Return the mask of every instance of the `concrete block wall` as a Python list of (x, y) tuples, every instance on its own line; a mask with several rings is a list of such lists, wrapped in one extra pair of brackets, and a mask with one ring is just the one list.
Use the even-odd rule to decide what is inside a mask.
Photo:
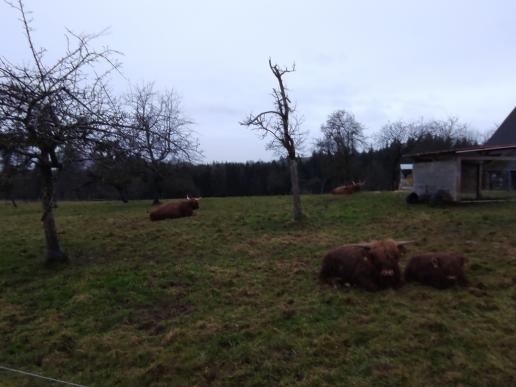
[(458, 186), (460, 174), (460, 165), (456, 159), (450, 159), (452, 160), (447, 160), (427, 162), (422, 162), (414, 163), (413, 170), (413, 191), (419, 195), (430, 194), (430, 195), (440, 190), (443, 190), (449, 193), (453, 200), (459, 200), (459, 188)]

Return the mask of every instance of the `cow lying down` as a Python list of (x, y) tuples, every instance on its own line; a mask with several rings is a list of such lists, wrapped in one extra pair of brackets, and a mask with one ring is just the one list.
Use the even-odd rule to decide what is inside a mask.
[(412, 257), (407, 265), (405, 269), (404, 275), (407, 282), (413, 281), (438, 288), (443, 289), (455, 286), (468, 286), (468, 281), (465, 276), (464, 271), (464, 265), (466, 258), (461, 254), (450, 252), (438, 252), (436, 253), (428, 253)]
[(405, 250), (403, 245), (411, 242), (403, 241), (395, 241), (391, 239), (342, 246), (328, 252), (323, 259), (319, 277), (321, 281), (333, 285), (344, 285), (348, 284), (357, 286), (370, 291), (375, 291), (391, 287), (398, 288), (402, 285), (402, 282), (399, 265), (399, 258)]
[(364, 184), (363, 182), (359, 183), (357, 183), (353, 181), (351, 184), (347, 185), (339, 186), (330, 191), (331, 194), (338, 195), (350, 195), (361, 190), (361, 189)]
[(153, 221), (163, 220), (169, 218), (175, 218), (188, 217), (193, 215), (193, 210), (197, 209), (199, 208), (198, 199), (186, 197), (188, 198), (178, 203), (167, 203), (160, 206), (154, 209), (150, 213), (150, 220)]

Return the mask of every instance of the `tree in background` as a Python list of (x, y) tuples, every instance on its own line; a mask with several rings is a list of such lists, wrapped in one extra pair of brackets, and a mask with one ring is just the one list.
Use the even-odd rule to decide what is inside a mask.
[(88, 170), (89, 183), (101, 183), (111, 187), (116, 190), (119, 199), (124, 203), (128, 203), (128, 196), (129, 186), (135, 174), (135, 170), (133, 161), (130, 156), (130, 149), (123, 149), (123, 138), (121, 142), (105, 143), (98, 144), (93, 151), (93, 156), (92, 158), (94, 162)]
[(25, 171), (28, 167), (27, 162), (27, 158), (21, 156), (16, 152), (16, 148), (10, 143), (8, 135), (6, 137), (7, 130), (4, 131), (0, 130), (0, 190), (16, 209), (17, 205), (13, 191), (15, 187), (15, 178), (21, 171)]
[(408, 124), (401, 121), (396, 121), (383, 126), (379, 133), (376, 134), (376, 141), (380, 149), (384, 150), (385, 165), (387, 165), (390, 183), (390, 189), (394, 190), (398, 189), (400, 176), (400, 164), (403, 154), (408, 153), (409, 151), (419, 140), (420, 135), (413, 124)]
[(295, 71), (295, 65), (290, 68), (286, 67), (282, 68), (275, 64), (273, 65), (269, 57), (269, 66), (278, 83), (278, 87), (273, 89), (272, 95), (274, 100), (274, 110), (265, 111), (256, 115), (250, 114), (247, 119), (240, 122), (241, 125), (257, 130), (260, 134), (262, 139), (267, 137), (271, 139), (267, 145), (268, 149), (271, 149), (281, 154), (285, 154), (289, 164), (291, 185), (291, 189), (293, 200), (293, 217), (295, 221), (300, 221), (303, 216), (301, 206), (299, 181), (297, 160), (298, 156), (298, 150), (302, 143), (303, 139), (303, 134), (300, 129), (300, 120), (293, 114), (295, 110), (288, 95), (288, 90), (284, 84), (283, 79), (284, 75)]
[(363, 133), (363, 125), (356, 120), (354, 115), (344, 110), (339, 110), (330, 114), (325, 124), (321, 125), (322, 138), (316, 141), (316, 150), (321, 153), (332, 159), (330, 163), (335, 168), (330, 172), (333, 178), (343, 183), (348, 181), (355, 177), (352, 172), (352, 163), (359, 151), (365, 144), (365, 137)]
[(13, 154), (34, 165), (38, 171), (41, 181), (43, 214), (41, 218), (44, 230), (46, 243), (46, 263), (51, 264), (67, 261), (67, 257), (61, 249), (58, 238), (53, 213), (54, 191), (54, 171), (63, 168), (60, 156), (67, 146), (81, 153), (83, 157), (88, 157), (92, 146), (107, 140), (112, 141), (116, 135), (112, 129), (119, 117), (116, 106), (107, 91), (106, 78), (118, 65), (113, 58), (116, 53), (108, 48), (97, 50), (91, 47), (91, 42), (100, 35), (77, 35), (69, 32), (67, 36), (68, 46), (63, 56), (51, 64), (46, 61), (44, 49), (35, 47), (29, 20), (22, 1), (11, 4), (19, 13), (32, 58), (32, 63), (19, 65), (12, 64), (5, 58), (0, 58), (0, 129), (3, 140), (7, 141)]
[(194, 132), (191, 128), (192, 122), (185, 118), (181, 108), (180, 99), (173, 90), (163, 93), (155, 92), (152, 82), (135, 88), (127, 97), (129, 121), (132, 128), (132, 133), (127, 144), (132, 153), (143, 161), (144, 166), (151, 174), (153, 190), (153, 204), (159, 204), (163, 187), (163, 171), (165, 163), (175, 163), (185, 161), (192, 162), (201, 156), (198, 139), (194, 136)]

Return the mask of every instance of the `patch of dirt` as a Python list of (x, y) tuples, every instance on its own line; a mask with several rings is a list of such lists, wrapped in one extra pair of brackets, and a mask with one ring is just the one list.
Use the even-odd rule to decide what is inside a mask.
[(149, 307), (135, 308), (130, 314), (127, 321), (130, 324), (135, 326), (139, 330), (149, 331), (155, 335), (162, 334), (166, 329), (166, 321), (170, 320), (177, 317), (191, 313), (194, 306), (188, 303), (184, 300), (185, 297), (177, 293), (174, 297), (172, 297), (164, 302), (157, 303), (158, 305)]

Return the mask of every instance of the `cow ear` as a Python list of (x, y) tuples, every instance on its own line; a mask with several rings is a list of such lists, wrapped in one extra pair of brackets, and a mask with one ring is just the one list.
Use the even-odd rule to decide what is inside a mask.
[(439, 261), (437, 257), (432, 257), (431, 260), (431, 262), (434, 268), (438, 268), (439, 266)]
[(366, 253), (368, 254), (364, 254), (362, 259), (366, 262), (367, 262), (371, 264), (375, 265), (375, 257), (373, 255)]

